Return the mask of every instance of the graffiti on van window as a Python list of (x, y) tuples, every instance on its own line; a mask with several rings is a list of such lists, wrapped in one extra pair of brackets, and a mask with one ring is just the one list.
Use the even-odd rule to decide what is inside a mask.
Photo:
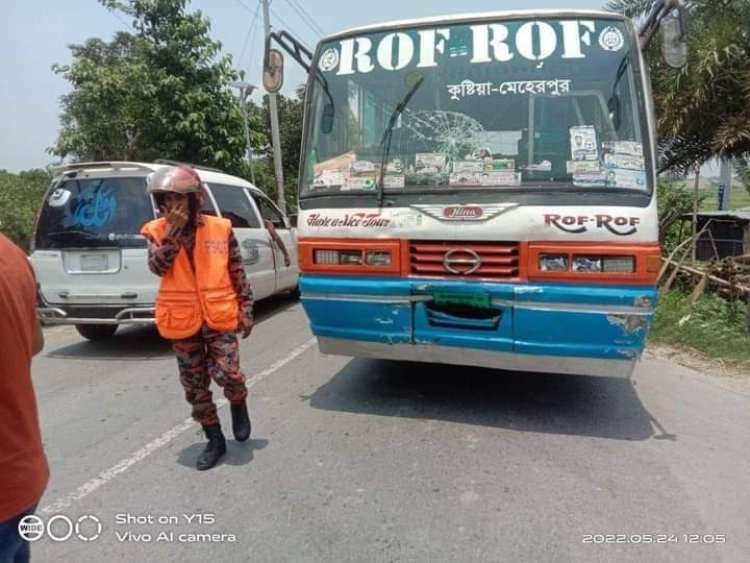
[(117, 201), (111, 190), (96, 190), (89, 188), (73, 197), (71, 204), (72, 216), (72, 224), (84, 227), (102, 227), (111, 221), (117, 207)]

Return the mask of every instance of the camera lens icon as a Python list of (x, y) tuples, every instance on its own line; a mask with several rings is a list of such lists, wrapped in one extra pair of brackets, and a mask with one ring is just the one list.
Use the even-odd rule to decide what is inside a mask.
[(35, 515), (26, 515), (19, 521), (18, 528), (18, 533), (21, 538), (29, 542), (33, 542), (39, 540), (44, 535), (45, 529), (44, 521), (39, 517)]
[(102, 522), (98, 517), (88, 514), (79, 517), (75, 522), (70, 518), (62, 514), (55, 514), (45, 523), (43, 519), (35, 515), (26, 515), (19, 521), (18, 528), (19, 537), (27, 541), (32, 542), (39, 540), (46, 533), (49, 539), (55, 542), (63, 542), (69, 540), (74, 535), (79, 541), (92, 542), (100, 538), (102, 533)]

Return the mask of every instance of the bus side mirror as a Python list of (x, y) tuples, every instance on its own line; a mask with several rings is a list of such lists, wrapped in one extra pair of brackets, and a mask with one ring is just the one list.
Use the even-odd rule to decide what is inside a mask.
[(297, 214), (292, 214), (288, 216), (287, 221), (289, 225), (288, 229), (289, 228), (297, 228), (298, 216)]
[(687, 63), (688, 57), (688, 50), (687, 31), (683, 15), (680, 12), (676, 11), (663, 19), (661, 23), (662, 47), (661, 45), (662, 56), (667, 65), (676, 69), (682, 68)]
[(278, 49), (268, 49), (266, 53), (263, 75), (263, 84), (266, 91), (272, 94), (277, 93), (281, 88), (283, 84), (283, 55)]

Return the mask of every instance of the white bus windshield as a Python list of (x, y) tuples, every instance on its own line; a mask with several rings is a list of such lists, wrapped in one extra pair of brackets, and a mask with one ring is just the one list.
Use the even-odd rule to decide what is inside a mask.
[(317, 49), (308, 101), (300, 196), (334, 192), (401, 191), (436, 192), (443, 190), (530, 190), (544, 188), (571, 190), (622, 190), (651, 191), (645, 111), (633, 70), (635, 46), (629, 29), (621, 20), (548, 18), (487, 21), (364, 32), (323, 42)]

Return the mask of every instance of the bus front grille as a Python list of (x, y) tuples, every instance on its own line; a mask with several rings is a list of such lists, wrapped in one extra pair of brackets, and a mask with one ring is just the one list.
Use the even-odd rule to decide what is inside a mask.
[(519, 244), (515, 242), (481, 242), (459, 241), (448, 242), (432, 241), (409, 241), (410, 275), (422, 277), (445, 277), (461, 279), (476, 279), (505, 280), (519, 277)]

